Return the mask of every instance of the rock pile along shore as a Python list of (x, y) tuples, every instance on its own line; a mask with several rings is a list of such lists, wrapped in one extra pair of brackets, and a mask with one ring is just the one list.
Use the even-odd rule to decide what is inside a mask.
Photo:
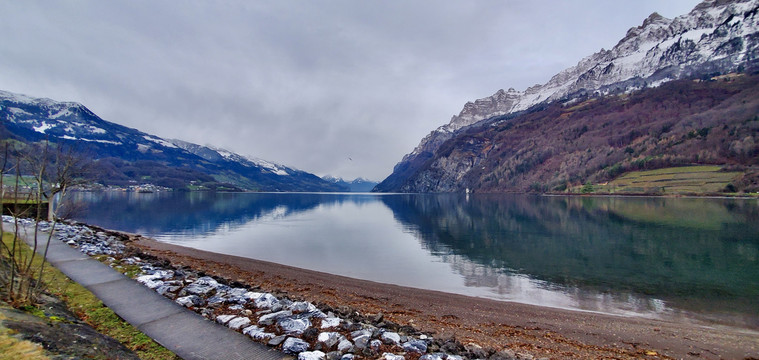
[[(287, 297), (246, 287), (238, 283), (208, 276), (201, 272), (186, 268), (176, 268), (164, 261), (160, 263), (143, 255), (131, 253), (126, 244), (129, 240), (129, 235), (99, 229), (85, 225), (56, 223), (54, 238), (76, 247), (83, 252), (98, 259), (164, 296), (208, 319), (243, 333), (254, 340), (276, 348), (299, 359), (380, 359), (395, 360), (410, 359), (433, 360), (484, 359), (532, 359), (532, 355), (508, 351), (488, 351), (474, 344), (463, 345), (454, 339), (441, 340), (420, 332), (410, 326), (403, 326), (384, 320), (382, 313), (371, 316), (364, 316), (346, 307), (331, 308), (326, 305), (288, 299)], [(40, 222), (40, 230), (47, 232), (52, 228), (48, 222)], [(31, 220), (19, 220), (20, 225), (34, 226)], [(13, 222), (14, 218), (3, 216), (4, 222)]]

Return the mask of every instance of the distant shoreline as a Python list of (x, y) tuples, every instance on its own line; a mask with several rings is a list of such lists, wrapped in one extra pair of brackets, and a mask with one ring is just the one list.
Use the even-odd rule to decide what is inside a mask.
[(651, 194), (620, 194), (598, 193), (589, 194), (573, 193), (545, 193), (539, 195), (546, 196), (555, 196), (578, 197), (609, 197), (632, 198), (682, 198), (705, 199), (745, 199), (749, 200), (754, 199), (759, 199), (759, 193), (755, 194), (739, 195), (731, 195), (705, 194), (701, 195), (697, 194), (663, 194), (659, 195)]
[[(759, 193), (739, 194), (718, 194), (714, 193), (704, 194), (656, 194), (634, 193), (591, 193), (585, 194), (581, 193), (553, 192), (538, 193), (522, 192), (472, 192), (467, 195), (473, 196), (476, 195), (524, 195), (547, 196), (584, 197), (629, 197), (636, 198), (640, 197), (661, 198), (704, 198), (727, 199), (759, 199)], [(169, 190), (165, 191), (149, 192), (153, 193), (179, 192), (194, 193), (256, 194), (325, 194), (348, 195), (442, 195), (448, 194), (453, 195), (457, 194), (462, 195), (466, 195), (465, 193), (457, 192), (430, 192), (422, 193), (418, 192), (412, 193), (390, 192), (342, 192), (336, 191), (332, 192), (288, 191), (277, 192), (267, 191), (230, 191), (226, 190), (222, 191), (210, 190)], [(89, 192), (93, 193), (104, 192), (127, 193), (143, 194), (144, 192), (105, 189), (99, 190), (80, 189), (75, 192)]]

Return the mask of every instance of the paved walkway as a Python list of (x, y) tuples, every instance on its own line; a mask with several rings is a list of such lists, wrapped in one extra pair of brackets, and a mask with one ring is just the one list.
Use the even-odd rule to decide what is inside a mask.
[[(86, 288), (94, 294), (107, 306), (122, 318), (153, 339), (185, 360), (198, 359), (257, 359), (268, 360), (291, 359), (293, 358), (259, 343), (254, 342), (244, 335), (208, 320), (197, 314), (179, 305), (81, 252), (54, 238), (50, 244), (47, 257), (48, 262), (72, 279)], [(42, 253), (47, 237), (47, 233), (39, 233), (38, 238), (38, 251)], [(20, 232), (25, 241), (32, 246), (34, 234), (31, 229), (26, 233)]]

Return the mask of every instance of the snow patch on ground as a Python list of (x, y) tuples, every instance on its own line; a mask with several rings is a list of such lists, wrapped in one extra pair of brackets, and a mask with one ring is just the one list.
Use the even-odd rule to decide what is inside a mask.
[(143, 138), (147, 140), (161, 145), (165, 147), (172, 148), (178, 148), (177, 146), (170, 142), (160, 138), (149, 136), (143, 136)]
[(28, 104), (35, 102), (38, 99), (25, 95), (12, 93), (10, 92), (0, 90), (0, 98), (9, 100), (17, 103)]
[(682, 39), (693, 40), (691, 41), (697, 42), (696, 43), (700, 41), (703, 35), (708, 34), (714, 32), (715, 28), (713, 27), (708, 27), (710, 28), (697, 29), (691, 30), (686, 32), (681, 35)]
[(50, 116), (48, 118), (55, 119), (66, 116), (71, 115), (72, 113), (69, 108), (65, 108), (54, 114)]
[(251, 161), (257, 165), (264, 168), (269, 171), (277, 175), (284, 176), (288, 176), (290, 175), (285, 168), (280, 165), (272, 163), (268, 161), (262, 159), (256, 158), (247, 158)]
[(35, 131), (44, 134), (49, 129), (54, 127), (56, 125), (52, 124), (47, 124), (47, 123), (43, 121), (40, 126), (34, 126), (33, 129)]
[(106, 134), (107, 132), (107, 131), (101, 128), (93, 126), (89, 126), (89, 131), (94, 134)]
[(60, 137), (67, 140), (79, 141), (92, 142), (107, 144), (118, 145), (122, 145), (122, 143), (121, 142), (106, 140), (79, 138), (78, 138), (67, 135)]
[(20, 115), (24, 115), (31, 116), (32, 114), (22, 109), (14, 107), (8, 107), (8, 110), (15, 116)]
[(250, 166), (250, 164), (248, 164), (240, 160), (246, 160), (239, 155), (228, 150), (222, 148), (218, 148), (211, 146), (208, 147), (215, 151), (224, 158), (230, 161), (239, 162), (245, 166)]

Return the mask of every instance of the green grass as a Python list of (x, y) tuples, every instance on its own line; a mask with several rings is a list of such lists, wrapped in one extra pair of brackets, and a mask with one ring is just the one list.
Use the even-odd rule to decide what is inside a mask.
[[(35, 199), (27, 199), (25, 198), (15, 199), (4, 198), (0, 200), (4, 205), (12, 206), (15, 202), (16, 203), (20, 205), (33, 205), (39, 203), (39, 201)], [(43, 205), (44, 204), (48, 203), (46, 201), (42, 201)]]
[[(29, 198), (25, 195), (20, 195), (18, 199), (17, 199), (11, 194), (6, 193), (4, 198), (0, 198), (0, 202), (6, 205), (16, 203), (23, 205), (28, 205), (37, 204), (39, 201), (33, 198)], [(21, 176), (19, 182), (19, 186), (23, 187), (26, 186), (36, 187), (36, 179), (32, 176)], [(3, 179), (3, 185), (12, 189), (15, 185), (16, 177), (15, 175), (10, 175), (6, 174), (2, 175)], [(44, 200), (43, 203), (47, 203)]]
[[(593, 184), (592, 193), (621, 194), (645, 194), (668, 195), (685, 195), (690, 194), (701, 195), (722, 193), (726, 186), (738, 176), (741, 172), (730, 172), (722, 171), (720, 166), (703, 165), (699, 166), (676, 167), (653, 170), (628, 172), (607, 183), (601, 184)], [(581, 192), (581, 188), (572, 188), (572, 192)]]
[(107, 255), (99, 255), (94, 257), (95, 259), (110, 266), (115, 270), (121, 273), (130, 278), (135, 278), (141, 271), (141, 266), (133, 264), (131, 265), (122, 263), (121, 261), (113, 258)]
[[(36, 185), (36, 177), (29, 175), (22, 175), (19, 179), (19, 185), (22, 186)], [(14, 186), (16, 179), (16, 175), (12, 174), (3, 174), (3, 180), (4, 184), (8, 186)]]
[(44, 351), (41, 345), (25, 340), (15, 338), (12, 331), (4, 327), (0, 326), (0, 360), (15, 360), (19, 359), (32, 360), (49, 360), (50, 358), (46, 356)]
[[(128, 348), (136, 352), (141, 359), (180, 359), (176, 355), (163, 347), (122, 319), (106, 306), (94, 295), (85, 288), (70, 279), (65, 275), (50, 265), (46, 263), (43, 280), (46, 290), (65, 302), (68, 308), (84, 321), (101, 333), (112, 337), (123, 344)], [(8, 245), (12, 240), (12, 235), (5, 233), (2, 240)], [(39, 256), (35, 259), (35, 267), (37, 270), (41, 260)], [(31, 249), (24, 244), (22, 252), (30, 253)], [(32, 309), (31, 314), (39, 313)]]

